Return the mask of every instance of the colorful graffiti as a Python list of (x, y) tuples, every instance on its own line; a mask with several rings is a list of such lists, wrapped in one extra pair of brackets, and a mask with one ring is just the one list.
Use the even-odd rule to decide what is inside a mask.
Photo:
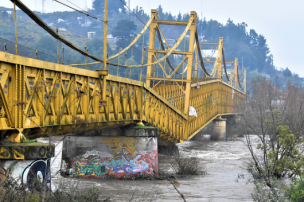
[(136, 150), (135, 143), (136, 145), (137, 141), (135, 138), (131, 137), (118, 137), (112, 138), (108, 140), (105, 140), (102, 136), (102, 142), (105, 143), (109, 143), (107, 144), (111, 147), (116, 147), (116, 148), (112, 154), (112, 156), (118, 151), (121, 149), (125, 149), (130, 153), (134, 155), (134, 151)]
[(44, 183), (46, 182), (48, 187), (52, 186), (51, 185), (50, 164), (50, 159), (45, 159), (47, 160), (22, 160), (24, 161), (16, 160), (1, 160), (0, 175), (0, 185), (6, 181), (8, 177), (11, 177), (17, 179), (21, 179), (20, 183), (25, 184), (27, 185), (29, 189), (35, 188), (34, 187), (36, 181), (37, 179), (40, 183)]
[(46, 159), (48, 160), (36, 160), (34, 161), (26, 167), (22, 173), (22, 181), (23, 183), (28, 185), (30, 189), (33, 186), (35, 181), (37, 180), (41, 183), (46, 183), (50, 187), (51, 180), (50, 167), (50, 159)]
[(104, 178), (114, 176), (119, 178), (124, 177), (132, 177), (133, 175), (154, 176), (157, 171), (158, 154), (156, 150), (144, 155), (142, 154), (135, 154), (134, 157), (128, 159), (125, 155), (121, 153), (114, 158), (108, 157), (101, 157), (100, 152), (98, 151), (90, 151), (83, 155), (78, 157), (74, 158), (72, 162), (72, 167), (70, 170), (70, 175), (74, 177), (84, 177), (91, 178), (89, 177)]

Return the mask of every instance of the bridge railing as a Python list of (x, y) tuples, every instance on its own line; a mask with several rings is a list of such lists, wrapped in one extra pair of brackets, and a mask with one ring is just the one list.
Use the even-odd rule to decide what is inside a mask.
[[(74, 129), (78, 132), (95, 129), (96, 130), (115, 125), (122, 125), (138, 121), (144, 120), (155, 126), (167, 132), (168, 136), (176, 137), (182, 137), (182, 127), (177, 127), (172, 125), (175, 120), (181, 124), (186, 125), (186, 116), (181, 113), (180, 110), (163, 98), (156, 92), (141, 82), (111, 75), (107, 77), (107, 86), (104, 88), (97, 72), (38, 60), (10, 54), (4, 52), (0, 52), (0, 65), (1, 83), (0, 87), (1, 103), (1, 121), (0, 130), (13, 133), (22, 131), (27, 134), (44, 135), (45, 131), (49, 130), (53, 131), (52, 135), (67, 133)], [(102, 103), (101, 96), (103, 90), (107, 91), (106, 92), (108, 104)]]
[[(100, 129), (113, 126), (117, 127), (142, 120), (147, 122), (151, 125), (160, 129), (163, 138), (176, 142), (189, 139), (205, 126), (208, 122), (219, 115), (239, 113), (237, 106), (244, 102), (245, 94), (220, 80), (203, 81), (198, 84), (191, 84), (190, 105), (196, 109), (197, 117), (190, 117), (183, 113), (184, 96), (180, 87), (170, 85), (166, 86), (160, 86), (154, 90), (142, 82), (111, 75), (107, 76), (107, 81), (105, 89), (97, 72), (38, 60), (14, 55), (8, 53), (0, 52), (0, 72), (1, 76), (0, 85), (1, 109), (0, 130), (8, 134), (12, 133), (21, 132), (35, 136), (45, 136), (46, 131), (52, 131), (53, 135), (68, 133), (72, 131), (78, 132)], [(102, 90), (106, 90), (107, 104), (101, 101)]]

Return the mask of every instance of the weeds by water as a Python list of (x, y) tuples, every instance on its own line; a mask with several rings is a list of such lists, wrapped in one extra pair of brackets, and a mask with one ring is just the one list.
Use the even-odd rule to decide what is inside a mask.
[(205, 168), (201, 163), (200, 159), (191, 157), (186, 157), (188, 158), (183, 157), (175, 158), (176, 162), (175, 164), (172, 163), (171, 165), (177, 174), (182, 176), (193, 175), (197, 175), (204, 174), (206, 173)]
[(86, 201), (95, 202), (105, 202), (109, 201), (110, 197), (102, 197), (99, 190), (95, 187), (85, 188), (79, 188), (79, 182), (68, 183), (60, 182), (57, 190), (54, 192), (47, 187), (47, 189), (44, 189), (44, 185), (37, 180), (32, 187), (29, 187), (24, 184), (20, 183), (20, 179), (17, 180), (13, 178), (8, 178), (1, 187), (2, 189), (1, 196), (1, 201), (6, 202), (38, 202), (42, 201), (47, 202), (56, 202), (54, 201), (63, 202), (88, 202)]

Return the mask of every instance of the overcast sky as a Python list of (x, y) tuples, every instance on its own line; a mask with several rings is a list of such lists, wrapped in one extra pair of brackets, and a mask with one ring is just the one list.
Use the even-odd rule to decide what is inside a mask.
[[(284, 0), (217, 0), (215, 1), (207, 0), (130, 0), (132, 9), (138, 6), (143, 8), (146, 12), (150, 13), (150, 9), (155, 9), (161, 4), (165, 11), (170, 12), (175, 16), (179, 12), (184, 13), (192, 11), (196, 11), (199, 16), (203, 15), (207, 20), (212, 19), (225, 23), (229, 18), (236, 23), (246, 22), (249, 29), (255, 29), (260, 34), (264, 35), (267, 40), (270, 50), (274, 57), (274, 65), (278, 67), (289, 68), (292, 72), (297, 73), (304, 78), (304, 41), (303, 37), (304, 33), (304, 0), (292, 0), (288, 1)], [(51, 0), (46, 0), (45, 7), (47, 12), (67, 10), (67, 8)], [(41, 11), (42, 0), (22, 0), (26, 5), (32, 9)], [(85, 8), (85, 0), (69, 0), (81, 8)], [(12, 7), (11, 0), (0, 0), (0, 6)], [(91, 9), (93, 0), (87, 0), (87, 6)], [(60, 0), (64, 2), (68, 4), (68, 0)]]

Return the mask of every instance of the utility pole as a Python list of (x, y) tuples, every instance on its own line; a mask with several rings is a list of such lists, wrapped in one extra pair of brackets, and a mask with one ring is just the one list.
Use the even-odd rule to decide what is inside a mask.
[(107, 13), (108, 15), (108, 0), (105, 0), (105, 14), (104, 19), (105, 23), (104, 24), (104, 48), (103, 61), (104, 59), (103, 67), (104, 71), (106, 69), (107, 51), (107, 25), (108, 21), (107, 17), (108, 19)]
[(100, 105), (105, 107), (107, 106), (106, 91), (106, 83), (108, 74), (107, 65), (107, 32), (108, 14), (108, 0), (105, 0), (104, 21), (104, 45), (103, 62), (103, 69), (101, 70), (96, 70), (99, 72), (100, 80), (102, 77), (102, 89), (103, 87), (102, 94), (102, 100), (100, 101)]
[(42, 0), (42, 13), (45, 13), (45, 0)]

